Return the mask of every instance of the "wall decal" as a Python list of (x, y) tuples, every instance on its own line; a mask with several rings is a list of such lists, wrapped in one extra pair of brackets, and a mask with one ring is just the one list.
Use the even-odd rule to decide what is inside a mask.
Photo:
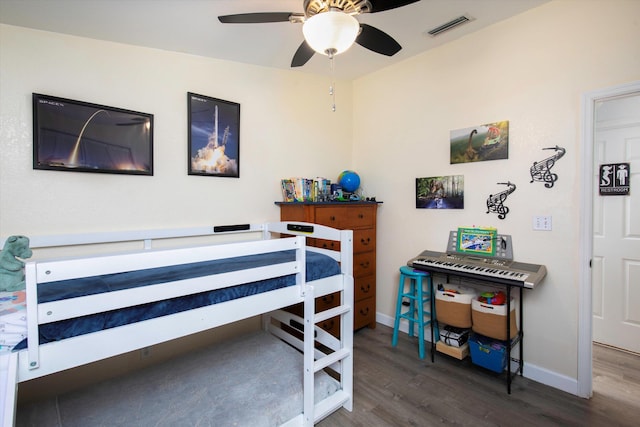
[(557, 160), (564, 156), (566, 150), (563, 148), (556, 145), (555, 147), (551, 147), (543, 148), (543, 150), (556, 150), (556, 153), (538, 162), (534, 162), (530, 169), (531, 179), (530, 184), (535, 181), (544, 182), (545, 187), (549, 188), (553, 187), (558, 178), (557, 174), (551, 173), (551, 169)]
[(416, 208), (437, 209), (464, 209), (464, 175), (457, 175), (455, 176), (448, 176), (421, 178), (416, 178)]
[(504, 159), (508, 159), (509, 131), (508, 120), (456, 130), (450, 131), (450, 164)]
[(504, 219), (509, 211), (508, 207), (504, 205), (504, 201), (507, 199), (508, 195), (514, 192), (517, 186), (509, 181), (505, 183), (496, 183), (502, 185), (506, 185), (509, 187), (507, 189), (499, 193), (493, 195), (489, 195), (487, 202), (487, 213), (497, 213), (499, 219)]

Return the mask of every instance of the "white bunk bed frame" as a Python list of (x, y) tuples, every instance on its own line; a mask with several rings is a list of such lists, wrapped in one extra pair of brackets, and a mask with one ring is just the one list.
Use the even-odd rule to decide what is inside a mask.
[[(3, 425), (14, 424), (18, 383), (255, 316), (262, 315), (263, 328), (303, 352), (304, 363), (303, 382), (303, 413), (284, 424), (310, 426), (342, 407), (352, 411), (353, 369), (353, 251), (351, 230), (338, 230), (315, 224), (287, 222), (223, 227), (210, 227), (34, 237), (31, 241), (31, 248), (63, 247), (93, 244), (142, 241), (145, 248), (139, 251), (46, 261), (28, 261), (25, 266), (27, 302), (28, 348), (11, 354), (4, 358), (7, 382), (0, 393), (4, 392)], [(37, 287), (40, 283), (216, 259), (291, 249), (296, 250), (296, 260), (291, 262), (148, 286), (39, 304), (37, 300)], [(45, 344), (39, 345), (38, 328), (41, 324), (170, 298), (295, 273), (296, 285), (212, 305)], [(258, 240), (170, 249), (152, 249), (154, 240), (214, 235), (231, 233), (258, 233)], [(305, 283), (305, 248), (309, 250), (325, 253), (340, 262), (341, 274)], [(329, 367), (340, 376), (340, 391), (314, 404), (314, 373)], [(314, 298), (340, 291), (341, 302), (339, 306), (316, 314)], [(340, 241), (340, 252), (306, 246), (306, 237)], [(341, 315), (339, 340), (318, 327), (315, 323)], [(304, 320), (278, 309), (304, 302)], [(304, 325), (302, 334), (288, 333), (292, 319)], [(316, 341), (329, 351), (318, 351)], [(293, 237), (279, 238), (283, 233)]]

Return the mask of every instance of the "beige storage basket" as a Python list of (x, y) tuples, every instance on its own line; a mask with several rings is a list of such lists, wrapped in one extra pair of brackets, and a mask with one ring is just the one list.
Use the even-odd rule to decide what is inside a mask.
[[(472, 330), (481, 335), (503, 341), (507, 341), (507, 331), (506, 320), (507, 305), (492, 305), (484, 303), (474, 299), (471, 304), (472, 312)], [(510, 308), (510, 338), (514, 338), (518, 332), (518, 327), (516, 319), (516, 313), (514, 300), (512, 297)]]
[[(458, 286), (446, 285), (446, 290), (436, 290), (436, 316), (438, 321), (445, 324), (460, 328), (469, 328), (472, 326), (471, 305), (472, 301), (477, 294), (474, 289)], [(451, 290), (458, 291), (453, 293)]]

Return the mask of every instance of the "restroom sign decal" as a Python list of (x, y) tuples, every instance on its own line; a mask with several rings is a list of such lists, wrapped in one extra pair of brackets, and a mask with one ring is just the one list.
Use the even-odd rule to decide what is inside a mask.
[(599, 195), (628, 195), (630, 192), (630, 163), (618, 163), (616, 164), (604, 164), (600, 165), (599, 174)]

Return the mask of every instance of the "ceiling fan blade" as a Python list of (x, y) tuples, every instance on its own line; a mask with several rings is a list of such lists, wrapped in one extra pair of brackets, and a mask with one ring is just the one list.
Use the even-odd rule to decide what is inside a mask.
[(369, 0), (371, 7), (371, 13), (380, 12), (397, 8), (419, 1), (420, 0)]
[(263, 12), (259, 13), (249, 13), (218, 16), (219, 21), (222, 23), (259, 23), (282, 22), (287, 22), (294, 13), (290, 12)]
[(390, 36), (384, 32), (372, 26), (361, 23), (360, 25), (361, 31), (356, 39), (356, 43), (374, 52), (388, 56), (392, 56), (403, 48)]
[(299, 47), (292, 58), (291, 67), (299, 67), (305, 65), (308, 61), (314, 54), (315, 52), (308, 44), (305, 39)]

